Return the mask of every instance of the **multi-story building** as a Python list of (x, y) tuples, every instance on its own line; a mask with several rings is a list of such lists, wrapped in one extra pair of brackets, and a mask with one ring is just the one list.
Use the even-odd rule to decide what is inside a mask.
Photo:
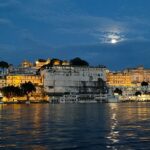
[(144, 67), (142, 66), (135, 68), (129, 68), (122, 71), (123, 72), (109, 73), (107, 75), (107, 83), (112, 91), (113, 91), (117, 88), (121, 89), (122, 91), (122, 95), (126, 97), (126, 98), (131, 96), (135, 96), (135, 94), (137, 91), (141, 91), (141, 93), (149, 92), (150, 91), (150, 87), (148, 86), (144, 86), (146, 87), (141, 86), (141, 84), (143, 81), (150, 82), (150, 69), (144, 69)]
[(134, 83), (138, 83), (136, 84), (143, 82), (143, 81), (150, 82), (150, 69), (144, 69), (144, 67), (142, 66), (135, 68), (128, 68), (123, 71), (125, 73), (126, 73), (130, 74), (131, 78), (131, 81)]
[(44, 79), (44, 88), (45, 92), (51, 95), (69, 93), (99, 93), (100, 86), (99, 83), (100, 79), (106, 80), (106, 73), (107, 69), (105, 68), (86, 67), (81, 67), (63, 66), (55, 66), (51, 67), (48, 67), (41, 71), (41, 73)]
[(117, 72), (115, 73), (109, 72), (111, 73), (107, 73), (107, 83), (109, 86), (118, 87), (128, 87), (132, 86), (132, 82), (130, 74), (126, 73)]
[(6, 86), (6, 78), (1, 76), (0, 77), (0, 89)]
[(9, 69), (8, 74), (11, 75), (16, 75), (16, 74), (20, 75), (24, 74), (22, 75), (36, 75), (37, 73), (37, 69), (33, 67), (12, 67), (10, 68)]
[(6, 85), (9, 86), (19, 86), (20, 88), (21, 84), (25, 83), (30, 82), (33, 84), (34, 84), (35, 88), (36, 88), (36, 92), (33, 94), (36, 95), (41, 96), (42, 95), (44, 91), (43, 90), (43, 78), (39, 75), (33, 75), (33, 74), (31, 75), (27, 74), (29, 75), (25, 74), (12, 74), (14, 75), (10, 75), (6, 76)]
[(24, 74), (26, 75), (20, 74), (13, 74), (15, 75), (10, 75), (6, 76), (6, 85), (9, 86), (13, 86), (11, 85), (15, 86), (19, 86), (24, 83), (31, 82), (35, 85), (38, 86), (42, 86), (43, 84), (43, 80), (41, 76), (39, 75), (31, 75), (27, 74), (29, 75)]

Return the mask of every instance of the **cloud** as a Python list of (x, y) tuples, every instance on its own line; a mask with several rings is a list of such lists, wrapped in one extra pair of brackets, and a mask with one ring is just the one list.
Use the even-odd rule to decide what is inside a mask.
[[(131, 61), (139, 59), (135, 50), (136, 48), (139, 52), (139, 56), (142, 53), (140, 49), (144, 50), (148, 53), (149, 44), (147, 44), (150, 40), (150, 22), (149, 15), (144, 14), (146, 17), (131, 15), (127, 11), (127, 6), (121, 10), (116, 10), (116, 12), (112, 12), (111, 8), (116, 7), (112, 5), (110, 0), (109, 9), (92, 9), (103, 1), (107, 7), (107, 3), (106, 0), (101, 0), (101, 2), (94, 0), (92, 3), (92, 7), (90, 7), (91, 1), (87, 0), (84, 6), (81, 1), (61, 0), (13, 0), (0, 0), (0, 24), (3, 28), (0, 29), (1, 33), (0, 42), (1, 40), (0, 50), (5, 57), (10, 57), (14, 54), (20, 54), (19, 58), (28, 57), (34, 57), (44, 56), (69, 58), (76, 56), (82, 56), (90, 61), (94, 64), (102, 62), (104, 64), (113, 64), (114, 61), (117, 65), (119, 59), (123, 59), (120, 61), (127, 64), (126, 60), (129, 58)], [(121, 43), (115, 45), (109, 44), (112, 39), (115, 39)], [(143, 53), (142, 57), (147, 58)], [(16, 27), (11, 28), (12, 24)], [(4, 50), (6, 50), (6, 54), (4, 54)], [(134, 57), (134, 53), (136, 53), (136, 57)], [(118, 13), (122, 15), (115, 15)], [(83, 6), (79, 6), (80, 3)], [(131, 51), (133, 55), (130, 55)], [(21, 56), (23, 52), (25, 54)], [(127, 0), (129, 4), (129, 0)]]
[[(25, 2), (17, 0), (8, 0), (0, 3), (0, 6), (5, 5), (13, 7), (18, 5), (17, 13), (26, 18), (26, 21), (30, 20), (34, 23), (36, 22), (39, 27), (42, 23), (42, 26), (48, 25), (49, 34), (55, 34), (60, 37), (65, 34), (66, 36), (66, 40), (72, 36), (77, 36), (80, 34), (82, 38), (79, 44), (87, 42), (96, 43), (98, 42), (103, 43), (109, 43), (112, 38), (117, 38), (121, 42), (128, 40), (146, 40), (150, 38), (146, 34), (150, 24), (150, 21), (143, 18), (137, 17), (127, 16), (123, 15), (122, 17), (114, 17), (102, 15), (94, 15), (90, 14), (85, 11), (81, 10), (75, 3), (69, 0), (26, 0)], [(138, 30), (145, 27), (146, 30)], [(88, 40), (85, 40), (85, 37), (88, 37)], [(32, 32), (34, 31), (29, 31)]]
[(129, 67), (133, 67), (138, 65), (143, 64), (148, 67), (149, 65), (149, 59), (150, 55), (149, 51), (150, 43), (145, 41), (140, 42), (132, 41), (126, 41), (124, 42), (113, 46), (106, 44), (89, 44), (85, 45), (60, 47), (56, 49), (56, 52), (58, 52), (58, 55), (54, 54), (58, 57), (60, 56), (63, 57), (70, 58), (70, 59), (76, 56), (78, 56), (85, 59), (85, 60), (89, 61), (91, 65), (96, 65), (100, 64), (105, 65), (111, 69), (122, 69), (128, 66)]
[(0, 26), (3, 25), (8, 26), (12, 26), (13, 24), (13, 22), (11, 20), (3, 18), (0, 18)]
[(3, 8), (10, 8), (11, 6), (11, 8), (21, 4), (22, 3), (18, 0), (1, 0), (0, 2), (0, 6), (1, 10)]

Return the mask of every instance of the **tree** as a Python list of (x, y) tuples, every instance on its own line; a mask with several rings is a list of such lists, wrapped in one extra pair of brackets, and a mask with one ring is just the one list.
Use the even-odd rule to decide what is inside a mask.
[(138, 96), (142, 94), (140, 91), (136, 91), (135, 94), (135, 96)]
[(80, 59), (82, 58), (77, 57), (75, 58), (71, 60), (70, 59), (70, 64), (73, 66), (89, 66), (89, 63), (87, 61)]
[(9, 98), (8, 99), (13, 97), (16, 96), (22, 96), (22, 91), (19, 87), (11, 86), (5, 86), (7, 87), (3, 87), (1, 90), (1, 91), (5, 97)]
[(7, 69), (9, 66), (9, 64), (8, 63), (4, 61), (0, 61), (0, 67), (2, 70), (4, 75), (4, 71), (6, 67)]
[(143, 81), (141, 84), (141, 86), (143, 86), (147, 87), (148, 86), (148, 82)]
[(118, 88), (117, 87), (114, 91), (114, 93), (117, 93), (118, 95), (122, 95), (122, 90)]
[(146, 94), (147, 93), (148, 85), (149, 85), (148, 82), (144, 81), (141, 83), (141, 85), (144, 89), (144, 93)]
[(23, 94), (27, 96), (27, 100), (29, 100), (29, 94), (36, 91), (36, 89), (32, 82), (29, 82), (21, 84), (21, 89), (23, 93)]

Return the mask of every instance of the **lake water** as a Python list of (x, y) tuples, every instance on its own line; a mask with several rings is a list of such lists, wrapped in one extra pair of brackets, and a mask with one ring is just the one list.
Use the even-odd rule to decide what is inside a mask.
[(20, 149), (45, 150), (50, 149), (55, 150), (68, 150), (73, 149), (82, 150), (101, 150), (106, 149), (121, 150), (144, 149), (150, 149), (150, 103), (122, 103), (120, 104), (53, 104), (33, 104), (27, 105), (23, 104), (5, 105), (0, 105), (0, 149)]

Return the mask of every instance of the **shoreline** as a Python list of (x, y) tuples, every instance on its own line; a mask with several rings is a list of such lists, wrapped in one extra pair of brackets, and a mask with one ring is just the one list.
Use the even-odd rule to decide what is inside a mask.
[(52, 103), (48, 101), (34, 101), (36, 102), (30, 101), (16, 102), (10, 102), (12, 101), (8, 102), (0, 102), (0, 104), (97, 104), (104, 103), (102, 104), (113, 103), (149, 103), (150, 101), (150, 100), (144, 101), (139, 101), (141, 100), (137, 101), (131, 101), (127, 100), (129, 101), (125, 101), (113, 102), (94, 102), (96, 103), (90, 102), (80, 102), (72, 103), (74, 102), (60, 103)]

